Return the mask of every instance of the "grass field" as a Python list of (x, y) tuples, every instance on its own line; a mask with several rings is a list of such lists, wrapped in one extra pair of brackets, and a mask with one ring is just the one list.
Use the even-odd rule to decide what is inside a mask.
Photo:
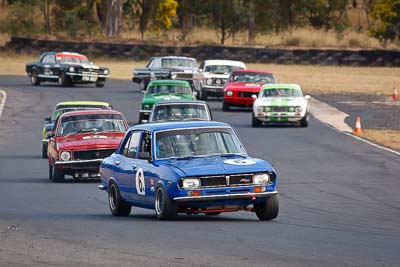
[(367, 129), (369, 130), (364, 130), (360, 137), (363, 137), (376, 143), (378, 143), (396, 150), (400, 151), (400, 131), (396, 130), (385, 130)]
[[(297, 83), (301, 85), (306, 93), (365, 93), (391, 96), (394, 83), (400, 86), (400, 68), (374, 67), (345, 67), (327, 66), (305, 65), (287, 65), (265, 64), (248, 64), (248, 68), (272, 71), (276, 75), (278, 82), (287, 83)], [(111, 78), (118, 79), (131, 79), (133, 69), (137, 67), (142, 67), (147, 63), (128, 60), (119, 60), (103, 58), (91, 58), (97, 65), (109, 67), (111, 72)], [(0, 56), (0, 74), (5, 75), (25, 75), (25, 66), (26, 62), (35, 60), (35, 56), (29, 55), (19, 55), (2, 53)]]

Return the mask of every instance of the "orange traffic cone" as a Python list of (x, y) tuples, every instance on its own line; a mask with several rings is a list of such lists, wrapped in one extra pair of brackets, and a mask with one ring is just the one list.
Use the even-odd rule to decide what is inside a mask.
[(361, 134), (362, 132), (361, 125), (361, 121), (359, 115), (356, 119), (355, 128), (353, 132), (355, 134)]
[(393, 87), (393, 93), (392, 97), (394, 101), (397, 101), (399, 99), (397, 87), (395, 84)]

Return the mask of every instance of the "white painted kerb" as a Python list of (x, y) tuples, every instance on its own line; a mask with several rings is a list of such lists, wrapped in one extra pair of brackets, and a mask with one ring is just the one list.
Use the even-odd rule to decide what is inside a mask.
[(2, 95), (2, 99), (0, 105), (0, 117), (1, 119), (2, 112), (4, 108), (6, 102), (7, 96), (6, 92), (4, 90), (0, 90), (0, 94)]
[(327, 104), (316, 99), (311, 97), (309, 101), (310, 107), (310, 112), (314, 117), (338, 130), (344, 132), (348, 132), (350, 133), (354, 130), (350, 127), (345, 123), (345, 119), (350, 115), (343, 112)]

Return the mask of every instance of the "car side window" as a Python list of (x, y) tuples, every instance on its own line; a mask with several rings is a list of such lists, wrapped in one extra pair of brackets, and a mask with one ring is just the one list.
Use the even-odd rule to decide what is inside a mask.
[(132, 158), (136, 158), (138, 146), (139, 141), (141, 132), (139, 131), (134, 131), (130, 136), (128, 141), (125, 144), (124, 151), (123, 149), (123, 154), (125, 157)]
[(47, 63), (51, 64), (55, 64), (56, 62), (55, 56), (53, 55), (49, 55), (47, 56), (48, 60), (47, 58)]
[(144, 132), (142, 136), (140, 147), (140, 152), (146, 152), (151, 153), (151, 133), (149, 132)]
[(152, 66), (150, 67), (154, 68), (158, 68), (162, 67), (161, 64), (161, 60), (159, 58), (155, 58), (154, 60), (153, 58)]
[(148, 64), (147, 64), (146, 68), (152, 68), (154, 64), (154, 58), (150, 59), (150, 60)]
[(48, 57), (48, 55), (47, 55), (43, 57), (41, 62), (43, 63), (47, 63)]

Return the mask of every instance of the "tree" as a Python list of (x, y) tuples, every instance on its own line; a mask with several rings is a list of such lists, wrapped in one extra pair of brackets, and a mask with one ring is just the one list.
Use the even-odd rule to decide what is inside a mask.
[(144, 35), (146, 31), (151, 17), (159, 1), (160, 0), (125, 0), (123, 6), (124, 14), (128, 16), (132, 22), (132, 26), (138, 24), (138, 27), (141, 34), (141, 39), (144, 40)]
[(400, 30), (400, 0), (377, 0), (373, 6), (370, 14), (371, 16), (371, 22), (372, 24), (370, 30), (371, 35), (385, 42), (389, 40), (396, 40), (399, 44)]
[(253, 42), (256, 36), (256, 32), (255, 13), (255, 0), (249, 0), (248, 3), (248, 40), (249, 42)]
[(109, 37), (111, 37), (119, 34), (121, 29), (122, 23), (122, 10), (123, 4), (122, 0), (101, 0), (101, 2), (97, 2), (97, 10), (99, 19), (104, 33)]
[(176, 16), (176, 11), (178, 6), (178, 2), (175, 0), (160, 0), (158, 3), (155, 14), (154, 21), (154, 25), (155, 29), (159, 32), (162, 30), (167, 30), (171, 28), (172, 26), (172, 22), (171, 18)]
[(193, 22), (195, 16), (202, 13), (201, 11), (202, 3), (198, 1), (194, 0), (178, 0), (178, 3), (177, 14), (179, 26), (181, 30), (181, 35), (177, 38), (181, 41), (185, 41), (188, 35), (193, 28), (194, 27)]
[[(210, 0), (207, 4), (208, 9), (205, 11), (211, 15), (211, 19), (221, 44), (224, 45), (225, 41), (233, 34), (233, 35), (241, 28), (242, 28), (247, 20), (246, 12), (243, 1), (237, 0), (214, 1)], [(205, 1), (202, 2), (205, 4)]]
[(44, 17), (45, 25), (45, 31), (47, 34), (51, 34), (52, 32), (51, 13), (51, 7), (53, 0), (40, 0), (39, 3), (39, 7)]
[(323, 28), (327, 30), (334, 29), (339, 30), (343, 30), (347, 25), (347, 16), (346, 9), (348, 1), (346, 0), (305, 0), (306, 13), (306, 17), (311, 26), (318, 29)]

